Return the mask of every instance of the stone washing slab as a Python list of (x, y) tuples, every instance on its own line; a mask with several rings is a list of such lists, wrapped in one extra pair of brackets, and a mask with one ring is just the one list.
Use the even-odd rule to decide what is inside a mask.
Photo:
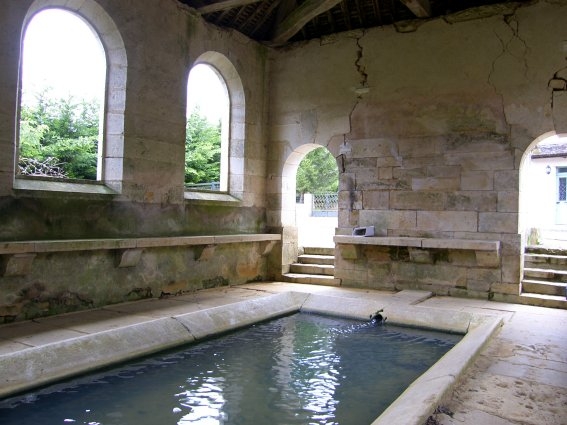
[(103, 367), (193, 342), (261, 321), (299, 311), (365, 320), (373, 313), (383, 309), (382, 315), (388, 318), (388, 322), (433, 329), (441, 329), (466, 334), (462, 341), (458, 344), (408, 388), (372, 425), (399, 423), (421, 425), (434, 411), (442, 397), (449, 393), (465, 369), (502, 322), (502, 318), (462, 312), (447, 313), (441, 310), (408, 305), (400, 302), (404, 297), (392, 301), (318, 294), (316, 293), (287, 291), (183, 314), (150, 320), (143, 316), (142, 322), (134, 324), (130, 322), (123, 326), (29, 348), (0, 356), (0, 398)]
[[(336, 244), (341, 244), (341, 254), (343, 258), (351, 260), (359, 259), (361, 255), (357, 247), (364, 245), (381, 246), (399, 246), (411, 248), (430, 249), (439, 249), (470, 250), (475, 252), (476, 263), (480, 267), (497, 268), (500, 264), (501, 259), (500, 250), (500, 241), (459, 239), (446, 239), (426, 238), (404, 237), (374, 237), (348, 236), (338, 235), (333, 237)], [(413, 262), (417, 263), (422, 262), (427, 263), (431, 261), (425, 253), (413, 252), (409, 251)]]
[(447, 239), (427, 238), (405, 237), (372, 237), (350, 236), (337, 235), (333, 237), (336, 244), (342, 244), (367, 245), (388, 246), (400, 246), (422, 248), (453, 249), (481, 251), (493, 251), (498, 252), (500, 248), (500, 241), (473, 240), (465, 239)]
[(22, 253), (35, 253), (58, 252), (92, 250), (127, 249), (159, 247), (205, 245), (214, 244), (237, 243), (264, 242), (275, 241), (281, 240), (281, 235), (277, 234), (237, 234), (235, 235), (224, 235), (184, 236), (137, 238), (86, 239), (66, 240), (26, 241), (0, 242), (0, 255)]

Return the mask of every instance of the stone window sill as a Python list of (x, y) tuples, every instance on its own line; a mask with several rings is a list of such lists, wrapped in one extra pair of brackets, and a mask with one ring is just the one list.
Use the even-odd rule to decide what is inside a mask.
[(184, 193), (184, 199), (191, 203), (218, 205), (238, 205), (241, 201), (237, 198), (225, 192), (188, 191)]
[(60, 194), (97, 195), (102, 196), (118, 195), (118, 193), (108, 187), (101, 182), (69, 181), (26, 178), (15, 178), (13, 186), (14, 190), (31, 194), (35, 196), (43, 194), (55, 193)]

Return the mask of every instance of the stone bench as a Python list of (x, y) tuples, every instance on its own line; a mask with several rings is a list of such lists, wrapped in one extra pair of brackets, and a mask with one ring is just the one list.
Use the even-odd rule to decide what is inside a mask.
[[(334, 237), (335, 244), (343, 245), (341, 252), (344, 258), (351, 259), (357, 259), (359, 255), (357, 247), (366, 245), (408, 247), (410, 250), (410, 255), (417, 250), (439, 249), (462, 250), (474, 251), (478, 265), (484, 267), (496, 267), (500, 265), (500, 241), (484, 240), (454, 239), (421, 238), (419, 237), (376, 237), (346, 236), (338, 235)], [(416, 254), (414, 258), (419, 258)]]
[(0, 242), (0, 276), (20, 276), (28, 273), (37, 254), (44, 253), (101, 250), (116, 250), (117, 256), (117, 267), (132, 267), (137, 264), (144, 249), (151, 248), (193, 246), (203, 247), (199, 254), (199, 259), (209, 258), (213, 255), (215, 247), (220, 244), (266, 242), (262, 255), (267, 255), (278, 241), (282, 239), (280, 234), (236, 234), (234, 235), (178, 236), (168, 237), (89, 239), (29, 241), (18, 241)]

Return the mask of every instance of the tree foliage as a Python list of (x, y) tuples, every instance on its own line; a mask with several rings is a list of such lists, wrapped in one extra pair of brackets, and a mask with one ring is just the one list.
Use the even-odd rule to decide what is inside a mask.
[[(46, 91), (38, 95), (37, 104), (32, 106), (23, 105), (21, 109), (20, 127), (19, 162), (21, 174), (31, 174), (29, 164), (57, 164), (61, 169), (61, 175), (67, 178), (97, 180), (97, 159), (99, 128), (99, 102), (82, 100), (76, 103), (72, 98), (52, 99)], [(40, 171), (39, 175), (51, 175)]]
[(309, 152), (304, 158), (299, 165), (296, 177), (296, 190), (299, 194), (310, 193), (336, 193), (338, 190), (338, 168), (335, 159), (326, 148), (320, 147)]
[(214, 182), (218, 182), (220, 178), (221, 140), (221, 127), (220, 122), (216, 125), (210, 123), (201, 113), (198, 107), (192, 111), (187, 121), (185, 152), (185, 183), (190, 184)]

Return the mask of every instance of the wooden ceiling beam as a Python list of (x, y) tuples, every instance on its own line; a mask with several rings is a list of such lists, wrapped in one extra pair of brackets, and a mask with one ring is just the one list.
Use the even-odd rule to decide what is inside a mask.
[(340, 2), (342, 0), (307, 0), (291, 12), (277, 27), (275, 31), (272, 43), (277, 45), (285, 43), (305, 26), (310, 21), (317, 16), (329, 10)]
[(429, 0), (400, 0), (416, 17), (421, 18), (427, 18), (431, 17), (431, 5)]
[(279, 7), (278, 6), (281, 2), (281, 0), (275, 0), (269, 7), (261, 16), (258, 23), (256, 24), (255, 28), (251, 30), (250, 34), (253, 36), (262, 28), (265, 22), (271, 15), (275, 8)]
[(197, 8), (197, 12), (202, 15), (217, 12), (244, 6), (262, 1), (263, 0), (224, 0), (219, 2), (218, 2)]

